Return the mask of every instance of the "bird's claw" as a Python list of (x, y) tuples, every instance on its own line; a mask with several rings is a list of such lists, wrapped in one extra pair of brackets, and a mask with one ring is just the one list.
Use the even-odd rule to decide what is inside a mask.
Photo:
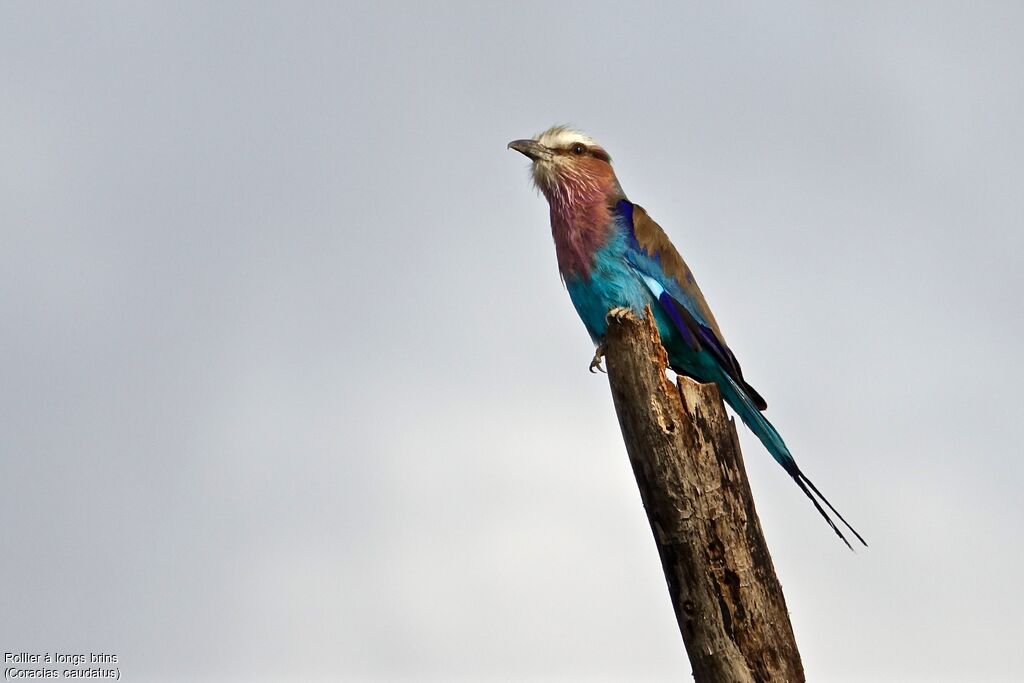
[[(626, 320), (635, 320), (637, 319), (632, 309), (625, 307), (616, 307), (609, 310), (606, 315), (606, 320), (610, 322), (614, 321), (619, 322)], [(602, 366), (602, 360), (605, 355), (606, 348), (603, 342), (598, 345), (589, 367), (591, 373), (598, 371), (608, 374)]]
[(607, 374), (601, 364), (605, 353), (605, 347), (602, 342), (597, 348), (589, 367), (591, 373), (598, 371)]
[(636, 317), (631, 308), (625, 307), (615, 307), (608, 311), (606, 316), (606, 320), (611, 321), (636, 320)]

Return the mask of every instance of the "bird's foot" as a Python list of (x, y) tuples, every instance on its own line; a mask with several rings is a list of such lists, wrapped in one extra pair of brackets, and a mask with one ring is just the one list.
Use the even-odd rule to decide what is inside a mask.
[(595, 371), (606, 372), (601, 364), (606, 350), (605, 344), (602, 342), (597, 347), (593, 358), (589, 367), (591, 373), (594, 373)]
[(615, 307), (608, 311), (606, 316), (606, 320), (611, 321), (636, 320), (636, 317), (631, 308), (625, 307)]

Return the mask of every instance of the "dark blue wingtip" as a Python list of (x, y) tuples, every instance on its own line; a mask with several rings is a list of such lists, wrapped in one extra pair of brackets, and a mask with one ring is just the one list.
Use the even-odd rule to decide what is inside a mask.
[(659, 297), (659, 301), (663, 310), (667, 313), (686, 344), (694, 351), (699, 351), (701, 347), (699, 342), (692, 332), (690, 327), (683, 318), (684, 313), (680, 308), (675, 300), (666, 292), (662, 292)]

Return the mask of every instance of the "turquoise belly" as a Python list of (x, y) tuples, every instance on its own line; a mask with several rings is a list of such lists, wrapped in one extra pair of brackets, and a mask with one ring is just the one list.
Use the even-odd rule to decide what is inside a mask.
[(567, 276), (565, 283), (570, 297), (580, 317), (595, 343), (599, 343), (605, 333), (607, 325), (606, 318), (608, 311), (617, 307), (631, 308), (638, 317), (642, 317), (646, 306), (650, 305), (654, 311), (660, 332), (664, 337), (672, 330), (667, 320), (663, 320), (658, 306), (648, 288), (625, 259), (623, 239), (613, 239), (611, 243), (598, 252), (589, 276)]

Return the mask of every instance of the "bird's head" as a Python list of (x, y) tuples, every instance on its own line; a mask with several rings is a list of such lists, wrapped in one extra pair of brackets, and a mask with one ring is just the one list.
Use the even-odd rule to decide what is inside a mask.
[(532, 138), (512, 141), (507, 146), (532, 159), (532, 179), (537, 188), (546, 196), (550, 209), (551, 226), (560, 273), (564, 277), (589, 273), (595, 252), (605, 240), (613, 221), (613, 207), (624, 195), (613, 171), (608, 153), (589, 136), (564, 126), (556, 126)]
[(523, 154), (532, 160), (532, 176), (534, 183), (544, 194), (552, 205), (565, 203), (570, 204), (597, 200), (604, 201), (614, 195), (621, 195), (621, 189), (615, 176), (608, 153), (589, 136), (565, 126), (555, 126), (531, 139), (514, 140), (507, 146)]

